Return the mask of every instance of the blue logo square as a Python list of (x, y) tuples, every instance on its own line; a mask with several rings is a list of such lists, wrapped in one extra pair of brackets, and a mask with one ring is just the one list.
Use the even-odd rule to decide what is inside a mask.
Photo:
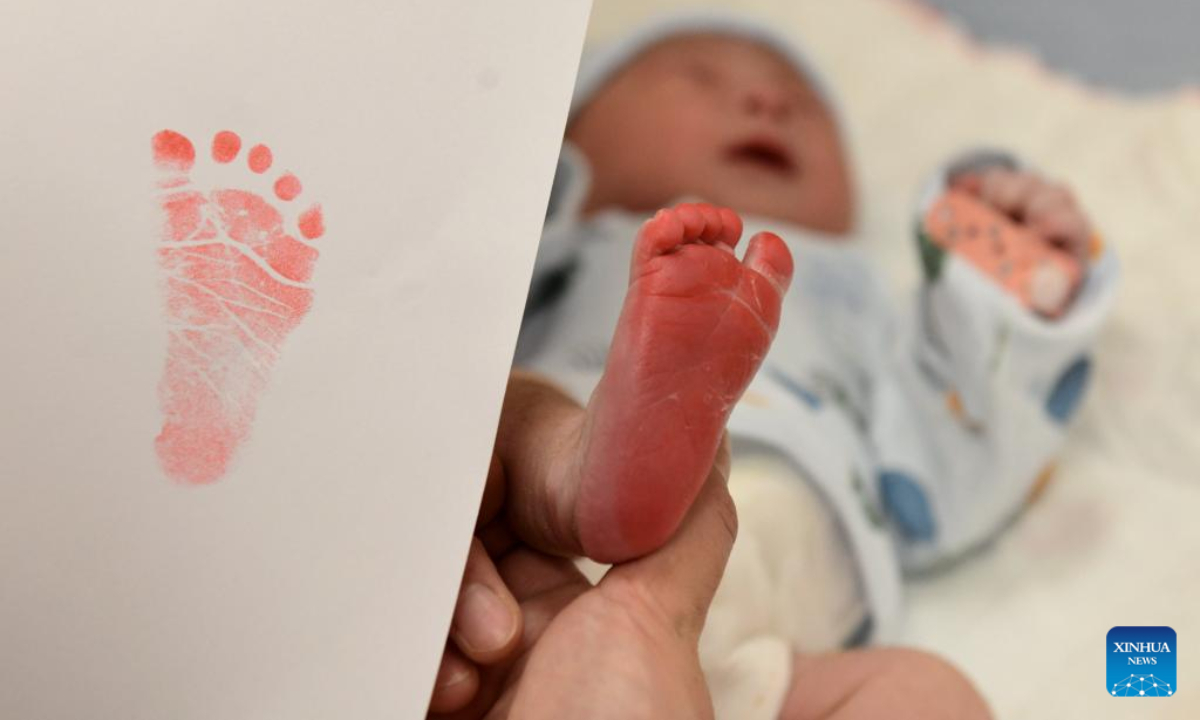
[(1107, 636), (1107, 688), (1109, 695), (1117, 697), (1171, 697), (1177, 690), (1177, 635), (1171, 627), (1137, 627), (1119, 626), (1111, 629)]

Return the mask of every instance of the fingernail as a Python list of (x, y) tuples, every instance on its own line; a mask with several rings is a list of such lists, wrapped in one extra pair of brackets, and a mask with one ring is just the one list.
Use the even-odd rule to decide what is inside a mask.
[(456, 639), (472, 651), (485, 652), (499, 649), (508, 643), (515, 631), (515, 620), (508, 606), (488, 586), (473, 582), (465, 588), (461, 596), (454, 623)]
[(469, 668), (461, 665), (454, 667), (450, 667), (451, 663), (443, 662), (439, 670), (435, 683), (435, 687), (439, 689), (443, 689), (451, 687), (464, 681), (470, 676), (471, 672)]

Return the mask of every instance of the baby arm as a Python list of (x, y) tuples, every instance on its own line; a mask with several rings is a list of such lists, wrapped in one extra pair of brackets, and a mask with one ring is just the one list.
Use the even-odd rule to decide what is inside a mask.
[[(1086, 216), (1066, 189), (993, 154), (948, 170), (926, 196), (918, 232), (925, 275), (914, 310), (901, 325), (899, 347), (883, 356), (873, 399), (871, 437), (878, 464), (880, 493), (902, 543), (902, 559), (909, 570), (923, 570), (953, 558), (985, 542), (1016, 516), (1049, 477), (1067, 426), (1078, 407), (1092, 369), (1091, 348), (1111, 304), (1116, 282), (1115, 258), (1099, 249)], [(1012, 221), (1021, 243), (997, 248), (1003, 263), (980, 258), (954, 244), (931, 240), (929, 210), (947, 193), (964, 193)], [(1065, 274), (1072, 284), (1047, 305), (1013, 277), (1012, 269), (1047, 261), (1076, 270)]]
[(1086, 265), (1093, 249), (1093, 232), (1089, 220), (1070, 189), (1066, 185), (1052, 181), (1034, 172), (994, 166), (973, 170), (967, 169), (954, 174), (949, 178), (951, 187), (966, 192), (1025, 226), (1039, 239), (1050, 246), (1061, 249), (1082, 265)]
[(922, 223), (925, 240), (965, 260), (1034, 312), (1053, 319), (1063, 314), (1069, 306), (1082, 281), (1094, 241), (1089, 222), (1066, 187), (1047, 181), (1035, 173), (993, 167), (951, 175), (948, 188), (928, 209)]

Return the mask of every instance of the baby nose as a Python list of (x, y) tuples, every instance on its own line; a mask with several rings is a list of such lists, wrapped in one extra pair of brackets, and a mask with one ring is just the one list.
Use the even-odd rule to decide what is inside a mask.
[(785, 93), (769, 86), (749, 86), (742, 95), (742, 108), (748, 114), (754, 116), (763, 116), (776, 121), (786, 120), (792, 112), (792, 105), (790, 97)]

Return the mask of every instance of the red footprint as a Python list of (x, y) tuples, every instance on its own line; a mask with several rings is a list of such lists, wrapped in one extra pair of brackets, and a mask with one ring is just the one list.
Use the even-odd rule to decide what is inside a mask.
[[(165, 216), (162, 241), (157, 250), (165, 280), (168, 339), (167, 359), (158, 392), (165, 421), (154, 445), (165, 473), (177, 481), (194, 484), (211, 483), (223, 477), (237, 449), (250, 433), (259, 397), (288, 334), (302, 319), (312, 304), (313, 292), (308, 283), (319, 252), (308, 242), (324, 234), (322, 210), (316, 204), (294, 218), (299, 237), (290, 233), (283, 216), (302, 190), (299, 179), (287, 172), (275, 179), (272, 200), (248, 190), (218, 187), (206, 193), (191, 187), (190, 172), (196, 160), (195, 147), (187, 137), (167, 129), (152, 138), (154, 161), (165, 174), (159, 185), (167, 191), (160, 200)], [(211, 157), (218, 164), (232, 163), (241, 151), (241, 138), (225, 130), (212, 138)], [(264, 174), (274, 162), (270, 149), (258, 144), (247, 152), (247, 165), (251, 173)], [(248, 174), (242, 180), (253, 185), (263, 181)]]

